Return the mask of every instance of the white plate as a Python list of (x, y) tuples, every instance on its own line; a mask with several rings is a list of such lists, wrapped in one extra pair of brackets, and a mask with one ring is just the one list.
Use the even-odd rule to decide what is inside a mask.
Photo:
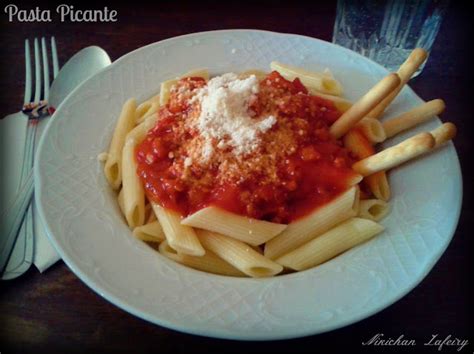
[[(346, 89), (346, 96), (354, 101), (387, 73), (382, 67), (353, 52), (326, 42), (301, 36), (250, 30), (231, 30), (192, 34), (167, 40), (141, 48), (123, 57), (76, 89), (58, 109), (41, 141), (35, 166), (36, 198), (50, 238), (62, 258), (75, 274), (100, 295), (128, 312), (157, 324), (189, 333), (225, 338), (254, 340), (291, 338), (319, 333), (347, 325), (376, 313), (402, 297), (424, 278), (444, 251), (452, 238), (459, 217), (462, 194), (461, 174), (457, 155), (452, 144), (390, 173), (393, 196), (390, 202), (393, 211), (383, 222), (387, 231), (374, 239), (314, 269), (271, 279), (237, 279), (212, 275), (186, 268), (164, 258), (134, 238), (120, 216), (114, 195), (107, 184), (96, 156), (107, 149), (116, 119), (125, 100), (131, 96), (142, 100), (158, 92), (160, 82), (198, 67), (208, 67), (212, 74), (255, 68), (268, 69), (269, 61), (276, 60), (307, 68), (319, 70), (329, 67)], [(410, 89), (405, 88), (387, 113), (392, 116), (419, 104), (423, 101)], [(416, 131), (431, 129), (439, 125), (438, 119), (416, 129)], [(401, 140), (405, 136), (400, 136), (389, 143)]]

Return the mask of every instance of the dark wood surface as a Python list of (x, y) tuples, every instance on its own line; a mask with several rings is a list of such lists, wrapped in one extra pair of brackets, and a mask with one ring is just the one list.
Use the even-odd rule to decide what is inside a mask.
[[(442, 118), (456, 123), (460, 130), (455, 143), (463, 167), (464, 185), (463, 208), (458, 228), (452, 242), (440, 260), (420, 285), (395, 304), (375, 315), (356, 324), (324, 334), (286, 341), (247, 343), (199, 337), (181, 333), (154, 325), (133, 316), (110, 304), (84, 284), (60, 261), (42, 275), (33, 267), (20, 279), (0, 283), (0, 353), (73, 352), (187, 352), (191, 350), (240, 353), (255, 349), (282, 352), (317, 352), (324, 348), (329, 352), (376, 352), (381, 351), (406, 352), (437, 352), (437, 348), (422, 346), (433, 334), (468, 339), (470, 343), (462, 352), (472, 352), (473, 348), (468, 311), (472, 303), (472, 293), (469, 288), (473, 270), (468, 261), (472, 254), (472, 231), (474, 227), (472, 155), (472, 122), (473, 118), (472, 73), (472, 13), (459, 2), (452, 2), (427, 65), (422, 74), (411, 82), (412, 88), (425, 100), (441, 97), (446, 101), (447, 109)], [(297, 5), (294, 1), (286, 4), (251, 5), (240, 2), (226, 2), (220, 5), (209, 3), (189, 5), (166, 3), (160, 5), (158, 0), (156, 5), (128, 7), (108, 3), (108, 8), (118, 10), (118, 23), (61, 23), (57, 18), (51, 23), (9, 23), (3, 9), (0, 15), (2, 54), (0, 60), (1, 99), (2, 116), (17, 111), (22, 103), (24, 75), (23, 40), (28, 37), (56, 35), (61, 64), (83, 47), (95, 44), (105, 49), (113, 60), (132, 50), (153, 42), (179, 35), (200, 31), (229, 28), (254, 28), (307, 35), (330, 41), (335, 13), (335, 3)], [(360, 344), (378, 333), (395, 338), (403, 334), (405, 338), (416, 339), (417, 347), (365, 347)], [(442, 352), (454, 352), (455, 348), (444, 346)], [(54, 10), (54, 6), (44, 4), (41, 8)], [(29, 9), (33, 5), (18, 5)], [(97, 5), (88, 8), (103, 8)]]

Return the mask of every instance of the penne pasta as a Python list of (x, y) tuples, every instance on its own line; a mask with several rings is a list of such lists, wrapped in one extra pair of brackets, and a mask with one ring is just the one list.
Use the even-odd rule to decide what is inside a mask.
[[(374, 148), (362, 132), (358, 129), (353, 129), (345, 135), (343, 140), (345, 147), (349, 149), (359, 160), (366, 158), (374, 154), (375, 152)], [(379, 199), (386, 201), (390, 198), (390, 188), (385, 171), (381, 171), (365, 177), (364, 180), (374, 196)]]
[(264, 255), (271, 259), (275, 259), (284, 254), (289, 252), (330, 229), (341, 222), (356, 215), (359, 199), (358, 192), (358, 188), (353, 187), (348, 190), (333, 200), (314, 211), (310, 214), (289, 224), (283, 232), (272, 239), (265, 244)]
[(181, 216), (176, 212), (162, 207), (156, 203), (152, 202), (152, 207), (162, 228), (168, 242), (171, 247), (180, 253), (195, 256), (204, 256), (205, 251), (198, 239), (195, 232), (192, 227), (181, 224)]
[(457, 132), (457, 129), (455, 125), (449, 122), (448, 122), (435, 129), (430, 132), (434, 138), (435, 140), (435, 144), (434, 148), (436, 148), (448, 141), (454, 138)]
[(330, 128), (331, 135), (335, 138), (340, 138), (345, 134), (358, 122), (363, 118), (378, 104), (394, 90), (400, 84), (400, 79), (397, 74), (392, 73), (385, 77), (374, 86), (370, 90), (335, 121)]
[(361, 174), (354, 173), (353, 176), (351, 176), (347, 182), (347, 186), (351, 186), (350, 187), (354, 186), (358, 186), (359, 183), (363, 180), (363, 176), (359, 175)]
[(430, 133), (421, 133), (404, 141), (397, 145), (393, 146), (357, 162), (352, 167), (353, 169), (364, 176), (367, 176), (379, 171), (384, 171), (399, 165), (424, 153), (425, 153), (433, 148), (435, 144), (435, 140)]
[(130, 131), (126, 138), (126, 142), (131, 141), (135, 144), (139, 143), (145, 138), (148, 131), (154, 127), (158, 119), (157, 115), (151, 115), (146, 117), (146, 119), (141, 123), (135, 126), (132, 131)]
[(145, 218), (145, 199), (144, 190), (140, 180), (136, 172), (135, 149), (135, 145), (132, 141), (128, 141), (125, 145), (123, 150), (122, 165), (123, 187), (122, 189), (123, 193), (123, 205), (125, 217), (130, 228), (134, 228), (144, 224)]
[(132, 234), (138, 239), (143, 241), (152, 242), (160, 242), (165, 240), (165, 236), (162, 227), (158, 221), (153, 221), (155, 222), (148, 223), (144, 225), (134, 228)]
[(442, 113), (445, 108), (445, 104), (443, 100), (439, 99), (436, 99), (425, 103), (415, 108), (396, 117), (383, 122), (383, 128), (385, 132), (387, 139), (403, 131), (407, 130), (428, 120)]
[(205, 230), (197, 230), (197, 232), (199, 239), (205, 248), (213, 252), (218, 256), (226, 261), (242, 272), (249, 276), (258, 278), (261, 277), (268, 277), (273, 276), (279, 273), (283, 270), (282, 266), (272, 261), (255, 250), (250, 246), (233, 238), (229, 237), (213, 232)]
[(181, 224), (211, 231), (225, 235), (247, 243), (253, 246), (259, 245), (266, 242), (282, 232), (288, 225), (266, 222), (268, 221), (258, 220), (235, 214), (219, 208), (211, 206), (200, 210), (182, 220)]
[(219, 257), (209, 250), (206, 251), (205, 255), (201, 256), (192, 256), (178, 253), (169, 245), (166, 240), (159, 245), (159, 253), (174, 261), (189, 267), (199, 270), (215, 274), (241, 277), (246, 275)]
[(386, 172), (384, 171), (380, 171), (367, 176), (366, 176), (364, 180), (367, 185), (372, 193), (376, 198), (384, 201), (388, 201), (391, 195), (391, 191)]
[(310, 268), (325, 262), (334, 257), (368, 240), (383, 231), (383, 227), (374, 221), (358, 218), (351, 218), (316, 238), (294, 250), (278, 258), (276, 262), (288, 268), (300, 271)]
[(132, 98), (127, 101), (124, 105), (114, 131), (104, 168), (104, 173), (111, 187), (116, 190), (120, 187), (122, 180), (122, 173), (121, 168), (122, 158), (122, 153), (127, 133), (131, 131), (134, 125), (136, 105), (136, 101)]
[(159, 94), (155, 96), (154, 96), (148, 100), (140, 104), (137, 108), (135, 114), (135, 120), (136, 124), (140, 124), (141, 123), (149, 116), (157, 112), (160, 106), (160, 96)]
[(353, 104), (352, 102), (346, 99), (334, 95), (324, 94), (318, 91), (311, 89), (309, 89), (309, 91), (312, 95), (331, 101), (340, 112), (344, 112), (351, 108)]
[(270, 65), (271, 70), (280, 72), (279, 73), (288, 80), (293, 80), (297, 78), (310, 90), (314, 90), (326, 94), (336, 95), (340, 96), (343, 92), (342, 85), (329, 73), (321, 73), (308, 71), (303, 69), (280, 63), (280, 62), (273, 61)]
[(383, 126), (380, 121), (375, 119), (365, 117), (360, 122), (355, 125), (355, 129), (359, 129), (369, 142), (373, 144), (377, 143), (382, 142), (386, 139), (386, 133)]
[(147, 111), (151, 108), (152, 104), (149, 100), (143, 102), (136, 108), (135, 115), (135, 121), (138, 125), (140, 121), (140, 120), (145, 117)]
[(345, 147), (358, 159), (363, 159), (372, 155), (376, 152), (372, 145), (361, 131), (357, 129), (352, 129), (344, 136), (343, 141)]
[(136, 172), (137, 168), (137, 163), (135, 157), (135, 146), (144, 139), (147, 133), (155, 124), (157, 120), (157, 116), (153, 114), (127, 134), (126, 140), (122, 154), (122, 185), (124, 214), (130, 229), (144, 224), (145, 220), (145, 197), (142, 183)]
[(390, 211), (388, 203), (382, 200), (376, 199), (369, 199), (365, 200), (361, 200), (359, 206), (359, 211), (358, 216), (361, 218), (368, 219), (374, 221), (378, 221), (385, 217)]

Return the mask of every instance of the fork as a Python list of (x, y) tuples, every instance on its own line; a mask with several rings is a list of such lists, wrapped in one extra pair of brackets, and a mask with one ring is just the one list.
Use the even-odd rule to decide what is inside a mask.
[[(17, 222), (22, 215), (11, 216), (10, 220), (17, 220), (6, 226), (9, 237), (3, 244), (0, 255), (0, 273), (3, 273), (15, 245), (21, 239), (25, 240), (24, 245), (27, 242), (33, 242), (33, 206), (30, 201), (31, 197), (30, 188), (25, 187), (26, 184), (31, 183), (35, 144), (38, 122), (40, 118), (48, 115), (49, 77), (49, 67), (46, 41), (44, 37), (41, 40), (41, 57), (38, 38), (34, 39), (35, 88), (33, 101), (31, 100), (32, 94), (32, 75), (31, 60), (29, 40), (25, 39), (25, 86), (24, 101), (22, 112), (28, 116), (28, 121), (23, 160), (21, 171), (19, 194), (19, 198), (28, 198), (27, 202), (17, 201), (17, 205), (24, 206), (29, 205), (26, 212), (21, 208), (17, 210), (13, 208), (11, 213), (25, 213), (22, 221), (21, 225)], [(53, 71), (53, 80), (57, 76), (59, 69), (57, 51), (55, 38), (51, 36), (51, 52)], [(31, 266), (32, 258), (32, 254), (25, 256), (27, 263), (27, 267)], [(25, 258), (21, 263), (25, 263)]]

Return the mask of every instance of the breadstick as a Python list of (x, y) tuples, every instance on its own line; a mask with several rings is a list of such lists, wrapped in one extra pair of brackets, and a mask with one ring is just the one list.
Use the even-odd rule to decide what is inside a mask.
[(393, 118), (383, 123), (383, 127), (387, 138), (389, 138), (401, 132), (411, 128), (428, 120), (437, 115), (441, 114), (445, 108), (445, 104), (443, 100), (439, 99), (436, 99), (425, 103), (407, 112), (406, 112), (395, 118)]
[(402, 64), (397, 72), (401, 80), (400, 85), (374, 108), (370, 112), (367, 116), (374, 118), (379, 118), (385, 110), (395, 98), (404, 86), (410, 79), (415, 72), (426, 59), (428, 54), (424, 49), (420, 48), (415, 48), (403, 64)]
[(430, 132), (434, 138), (435, 140), (435, 144), (434, 148), (438, 147), (444, 143), (454, 138), (457, 132), (457, 130), (456, 126), (452, 123), (448, 122), (449, 123), (445, 123), (439, 127)]
[(396, 145), (386, 149), (374, 155), (368, 157), (355, 163), (352, 167), (355, 171), (365, 176), (367, 176), (379, 171), (388, 170), (420, 155), (427, 152), (435, 146), (435, 138), (429, 133), (424, 132), (414, 136)]
[(345, 112), (341, 116), (330, 128), (330, 132), (333, 137), (337, 139), (344, 135), (348, 131), (369, 112), (395, 89), (400, 83), (400, 79), (397, 74), (393, 73), (385, 77), (374, 86), (360, 99), (351, 107)]

